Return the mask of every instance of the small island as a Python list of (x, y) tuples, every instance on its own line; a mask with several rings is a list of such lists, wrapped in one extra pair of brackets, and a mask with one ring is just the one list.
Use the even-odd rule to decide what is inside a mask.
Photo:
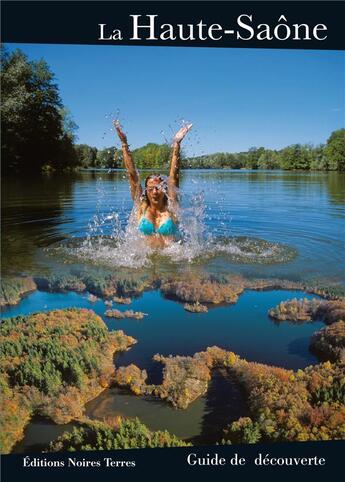
[(208, 311), (208, 310), (207, 306), (202, 304), (198, 302), (196, 302), (192, 304), (185, 303), (187, 304), (184, 304), (184, 309), (187, 311), (194, 313), (207, 313)]
[(131, 319), (135, 319), (139, 320), (145, 318), (143, 317), (148, 315), (142, 312), (136, 312), (132, 310), (127, 310), (123, 312), (119, 310), (115, 309), (109, 309), (105, 311), (105, 316), (109, 318), (123, 319), (127, 318)]

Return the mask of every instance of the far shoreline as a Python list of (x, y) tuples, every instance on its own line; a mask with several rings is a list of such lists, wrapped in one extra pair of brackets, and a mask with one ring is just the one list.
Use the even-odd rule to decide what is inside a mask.
[[(181, 169), (181, 171), (230, 171), (239, 172), (237, 171), (246, 172), (272, 172), (283, 173), (287, 172), (304, 173), (342, 173), (345, 171), (339, 170), (333, 170), (311, 169), (257, 169), (243, 168), (221, 167), (206, 167), (186, 167)], [(79, 168), (74, 171), (77, 172), (126, 172), (126, 168)], [(157, 172), (157, 169), (153, 168), (139, 168), (138, 171), (153, 172)], [(168, 171), (168, 167), (163, 167), (158, 170), (163, 171)]]

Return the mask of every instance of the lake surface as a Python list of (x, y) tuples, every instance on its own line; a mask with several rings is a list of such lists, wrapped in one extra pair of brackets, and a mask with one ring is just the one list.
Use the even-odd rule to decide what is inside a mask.
[[(310, 335), (324, 325), (320, 322), (302, 324), (274, 323), (268, 316), (268, 310), (282, 301), (296, 297), (312, 299), (316, 296), (297, 291), (256, 291), (246, 290), (239, 298), (237, 304), (211, 308), (208, 313), (192, 313), (185, 311), (182, 304), (163, 298), (159, 292), (155, 291), (146, 292), (127, 307), (114, 303), (113, 307), (122, 311), (128, 308), (148, 314), (141, 320), (107, 318), (104, 313), (108, 308), (101, 299), (93, 303), (89, 301), (86, 294), (36, 292), (23, 299), (20, 304), (3, 310), (2, 318), (29, 314), (39, 311), (76, 307), (92, 309), (103, 318), (110, 330), (122, 329), (126, 334), (134, 337), (139, 342), (129, 350), (116, 356), (116, 366), (135, 364), (147, 370), (152, 377), (157, 377), (161, 370), (161, 364), (152, 361), (152, 357), (158, 353), (165, 356), (172, 355), (190, 355), (214, 345), (233, 351), (249, 361), (253, 361), (295, 369), (302, 368), (318, 361), (308, 350)], [(156, 378), (152, 383), (161, 383)]]
[[(201, 218), (204, 233), (213, 235), (216, 239), (229, 239), (233, 236), (243, 236), (262, 239), (273, 243), (284, 244), (296, 250), (296, 256), (287, 263), (234, 263), (232, 258), (226, 254), (208, 259), (207, 271), (232, 270), (252, 276), (276, 276), (293, 279), (326, 279), (332, 282), (343, 282), (345, 277), (343, 259), (344, 231), (345, 173), (311, 173), (282, 171), (194, 170), (182, 172), (181, 189), (184, 204), (189, 208), (189, 216), (193, 220), (194, 214)], [(132, 204), (125, 172), (120, 170), (115, 172), (97, 171), (60, 176), (47, 176), (30, 179), (6, 179), (3, 189), (2, 216), (2, 247), (3, 273), (31, 273), (38, 274), (55, 270), (61, 262), (43, 249), (65, 240), (77, 240), (88, 235), (110, 234), (115, 229), (124, 228), (128, 220)]]
[[(123, 237), (132, 207), (125, 171), (118, 170), (113, 172), (97, 171), (60, 176), (43, 176), (28, 180), (6, 178), (2, 194), (2, 251), (3, 275), (20, 274), (44, 276), (81, 267), (85, 270), (104, 269), (115, 275), (120, 273), (117, 263), (123, 258), (127, 272), (136, 277), (136, 263), (145, 260), (139, 268), (153, 278), (183, 272), (212, 275), (239, 273), (249, 277), (275, 277), (308, 282), (316, 280), (322, 284), (342, 284), (345, 280), (343, 255), (345, 206), (345, 174), (268, 171), (193, 170), (182, 172), (181, 187), (184, 223), (192, 234), (188, 243), (177, 246), (181, 251), (146, 258), (139, 244), (132, 258), (133, 245)], [(148, 313), (143, 320), (119, 320), (106, 318), (104, 301), (89, 302), (86, 293), (50, 293), (38, 291), (24, 298), (19, 305), (5, 309), (2, 316), (6, 317), (46, 310), (73, 307), (88, 307), (103, 317), (110, 330), (121, 329), (139, 341), (129, 351), (116, 356), (116, 366), (134, 363), (147, 370), (152, 383), (161, 383), (162, 366), (152, 361), (153, 354), (191, 355), (213, 344), (232, 351), (249, 360), (295, 369), (317, 363), (317, 359), (309, 352), (310, 335), (322, 326), (320, 322), (298, 325), (286, 323), (277, 324), (268, 318), (267, 311), (281, 301), (295, 297), (314, 297), (298, 291), (244, 291), (236, 304), (211, 308), (208, 313), (196, 314), (186, 312), (180, 303), (164, 298), (159, 291), (152, 290), (134, 299), (128, 308)], [(221, 428), (231, 421), (248, 414), (245, 400), (239, 387), (217, 370), (214, 375), (207, 394), (190, 405), (187, 410), (175, 410), (166, 403), (143, 397), (137, 397), (120, 388), (108, 389), (86, 405), (87, 416), (102, 419), (109, 415), (137, 416), (152, 429), (167, 429), (180, 437), (202, 443), (213, 443), (221, 438)], [(64, 429), (37, 417), (27, 427), (24, 438), (14, 450), (19, 452), (40, 450)], [(128, 309), (114, 302), (113, 308)], [(109, 238), (116, 244), (108, 246)], [(87, 241), (88, 251), (83, 250)]]

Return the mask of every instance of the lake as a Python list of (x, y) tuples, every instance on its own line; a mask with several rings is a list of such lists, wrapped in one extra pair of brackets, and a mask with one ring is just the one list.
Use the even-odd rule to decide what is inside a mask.
[[(226, 170), (195, 170), (182, 172), (181, 191), (188, 208), (186, 213), (193, 220), (194, 214), (202, 218), (203, 232), (217, 239), (236, 237), (258, 238), (274, 243), (282, 243), (296, 250), (296, 256), (287, 263), (235, 263), (228, 255), (209, 258), (207, 264), (209, 271), (232, 270), (253, 276), (272, 276), (293, 279), (325, 279), (335, 283), (344, 281), (343, 249), (344, 231), (345, 173)], [(125, 172), (120, 170), (111, 172), (101, 171), (83, 172), (61, 176), (44, 176), (31, 179), (7, 178), (3, 188), (2, 215), (2, 248), (3, 274), (14, 273), (39, 274), (56, 270), (56, 259), (43, 249), (65, 240), (83, 238), (88, 235), (110, 234), (116, 223), (116, 229), (123, 228), (127, 223), (132, 204)]]

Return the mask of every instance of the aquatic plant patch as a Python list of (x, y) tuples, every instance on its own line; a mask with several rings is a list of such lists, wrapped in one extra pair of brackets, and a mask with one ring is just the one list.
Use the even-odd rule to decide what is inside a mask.
[(207, 306), (202, 304), (198, 302), (196, 302), (192, 304), (185, 303), (187, 304), (184, 304), (184, 309), (187, 311), (194, 313), (207, 313), (208, 311), (208, 310)]
[(272, 308), (268, 313), (271, 318), (277, 321), (288, 321), (296, 323), (300, 323), (319, 320), (324, 321), (327, 325), (341, 320), (345, 320), (345, 300), (319, 300), (315, 299), (311, 300), (305, 299), (298, 299), (294, 299), (281, 302), (276, 308)]
[(126, 310), (122, 312), (122, 311), (115, 309), (109, 309), (105, 311), (105, 316), (110, 318), (123, 319), (127, 318), (131, 319), (135, 319), (139, 320), (145, 318), (143, 317), (148, 315), (147, 314), (142, 312), (136, 312), (132, 310)]

